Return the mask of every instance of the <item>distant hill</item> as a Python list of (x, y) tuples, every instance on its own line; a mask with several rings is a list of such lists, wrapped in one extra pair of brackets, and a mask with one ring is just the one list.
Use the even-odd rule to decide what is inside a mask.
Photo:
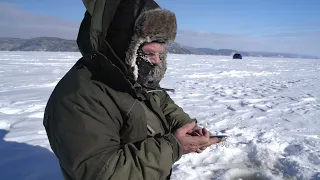
[(74, 52), (78, 51), (78, 47), (75, 40), (67, 40), (59, 38), (51, 37), (41, 37), (37, 38), (26, 39), (10, 38), (0, 38), (0, 50), (3, 51), (49, 51), (58, 52), (65, 51)]
[(211, 55), (226, 56), (230, 56), (234, 54), (235, 53), (240, 53), (244, 56), (249, 56), (249, 54), (245, 52), (242, 52), (230, 49), (219, 49), (203, 48), (197, 48), (186, 46), (184, 47), (188, 49), (188, 50), (192, 52), (192, 54), (203, 55)]
[(184, 46), (175, 42), (172, 43), (168, 45), (167, 45), (166, 49), (169, 53), (180, 54), (194, 54), (193, 52), (189, 50)]
[[(0, 51), (42, 51), (63, 52), (75, 52), (79, 51), (75, 40), (69, 40), (53, 37), (40, 37), (36, 38), (27, 39), (13, 38), (0, 38)], [(231, 56), (235, 53), (241, 53), (243, 57), (247, 56), (256, 57), (273, 57), (294, 58), (302, 58), (319, 59), (319, 57), (286, 53), (266, 52), (244, 52), (231, 49), (220, 49), (202, 48), (198, 48), (187, 46), (185, 46), (175, 42), (174, 42), (166, 47), (166, 49), (169, 53), (180, 54), (185, 54), (208, 55)]]

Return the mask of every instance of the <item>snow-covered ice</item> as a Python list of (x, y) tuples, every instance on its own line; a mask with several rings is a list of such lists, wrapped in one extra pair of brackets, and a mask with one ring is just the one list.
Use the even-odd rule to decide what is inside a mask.
[[(173, 167), (172, 180), (214, 179), (223, 180), (246, 180), (250, 179), (261, 180), (271, 179), (316, 180), (320, 178), (320, 60), (307, 59), (263, 58), (246, 57), (242, 60), (234, 60), (230, 57), (216, 56), (182, 55), (169, 54), (168, 70), (162, 82), (162, 87), (173, 88), (177, 91), (170, 94), (177, 104), (181, 105), (191, 116), (198, 119), (200, 125), (205, 127), (215, 134), (225, 134), (229, 136), (226, 142), (206, 149), (203, 153), (196, 153), (184, 155)], [(0, 179), (9, 180), (38, 180), (43, 179), (62, 180), (58, 162), (51, 150), (42, 123), (43, 112), (47, 100), (54, 87), (59, 80), (80, 57), (80, 53), (26, 52), (0, 52)]]

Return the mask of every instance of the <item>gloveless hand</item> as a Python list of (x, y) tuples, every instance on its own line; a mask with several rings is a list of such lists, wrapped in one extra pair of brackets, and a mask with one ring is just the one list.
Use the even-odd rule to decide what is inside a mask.
[(220, 141), (218, 138), (210, 138), (210, 134), (207, 130), (203, 129), (201, 133), (203, 135), (197, 136), (189, 135), (196, 126), (195, 122), (191, 122), (193, 123), (186, 124), (177, 130), (174, 134), (182, 146), (183, 148), (183, 153), (185, 154), (193, 152), (197, 152), (200, 153), (207, 147)]

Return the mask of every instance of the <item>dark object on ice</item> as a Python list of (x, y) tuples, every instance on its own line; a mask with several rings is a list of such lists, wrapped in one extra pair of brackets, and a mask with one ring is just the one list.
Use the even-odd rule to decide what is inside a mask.
[(233, 55), (233, 59), (242, 59), (242, 55), (238, 53), (236, 53)]
[(213, 135), (209, 137), (212, 138), (220, 138), (218, 139), (228, 138), (228, 136), (226, 135)]

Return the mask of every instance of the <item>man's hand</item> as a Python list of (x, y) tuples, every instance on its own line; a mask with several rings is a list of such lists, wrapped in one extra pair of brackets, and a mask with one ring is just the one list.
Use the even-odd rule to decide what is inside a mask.
[[(207, 129), (201, 127), (196, 124), (193, 129), (189, 132), (187, 133), (193, 136), (204, 136), (204, 134), (206, 134), (208, 132)], [(209, 137), (211, 135), (210, 131), (209, 133)]]
[(194, 136), (190, 135), (190, 134), (195, 127), (196, 126), (195, 122), (191, 122), (193, 123), (186, 124), (177, 130), (174, 134), (182, 146), (183, 148), (183, 153), (185, 154), (193, 152), (197, 152), (199, 153), (203, 151), (206, 147), (211, 146), (211, 145), (221, 141), (220, 139), (216, 138), (210, 138), (210, 134), (208, 131), (204, 130), (202, 132), (203, 135), (198, 136)]
[[(209, 138), (212, 134), (205, 128), (203, 128), (199, 126), (196, 124), (194, 128), (189, 132), (188, 133), (189, 135), (194, 136), (207, 136), (205, 137), (209, 136)], [(218, 143), (223, 141), (226, 139), (214, 138), (217, 144)], [(207, 148), (208, 146), (201, 148), (197, 151), (200, 152), (201, 152)]]

